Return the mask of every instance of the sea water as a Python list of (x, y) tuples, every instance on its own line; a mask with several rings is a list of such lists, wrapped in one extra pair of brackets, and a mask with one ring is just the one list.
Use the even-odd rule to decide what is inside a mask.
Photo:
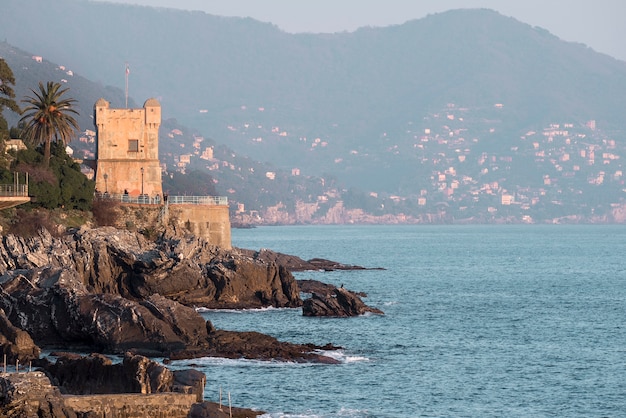
[(295, 273), (297, 279), (316, 279), (368, 294), (364, 301), (386, 314), (344, 318), (303, 318), (301, 309), (270, 309), (243, 311), (209, 311), (202, 314), (218, 328), (233, 330), (254, 330), (294, 343), (334, 344), (343, 348), (329, 353), (341, 362), (337, 365), (301, 364), (208, 358), (175, 362), (176, 368), (192, 365), (207, 374), (206, 399), (228, 403), (228, 394), (232, 404), (266, 411), (268, 417), (626, 417), (626, 227), (620, 226), (290, 226), (232, 230), (233, 246), (252, 249), (267, 248), (308, 259), (316, 257), (377, 269), (367, 270)]

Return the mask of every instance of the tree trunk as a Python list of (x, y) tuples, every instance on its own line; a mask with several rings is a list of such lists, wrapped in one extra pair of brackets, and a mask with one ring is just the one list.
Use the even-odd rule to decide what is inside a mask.
[(50, 167), (49, 166), (51, 155), (51, 138), (47, 138), (44, 142), (44, 158), (43, 163), (46, 168)]

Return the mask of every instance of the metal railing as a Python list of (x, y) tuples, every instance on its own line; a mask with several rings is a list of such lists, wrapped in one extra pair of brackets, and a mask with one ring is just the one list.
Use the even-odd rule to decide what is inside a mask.
[(108, 199), (121, 202), (122, 203), (145, 204), (150, 204), (157, 205), (165, 203), (170, 204), (184, 204), (207, 205), (228, 205), (228, 198), (221, 196), (176, 196), (164, 195), (162, 198), (159, 194), (155, 196), (141, 195), (134, 196), (126, 194), (112, 194), (104, 192), (106, 193), (96, 193), (96, 198), (101, 199)]
[(0, 184), (0, 196), (11, 197), (28, 197), (28, 184)]
[(224, 196), (168, 196), (168, 204), (186, 204), (209, 205), (228, 205), (228, 198)]

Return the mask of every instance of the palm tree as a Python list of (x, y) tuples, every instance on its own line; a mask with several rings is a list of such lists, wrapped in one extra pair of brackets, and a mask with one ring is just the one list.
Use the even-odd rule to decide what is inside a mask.
[(27, 96), (22, 102), (27, 104), (23, 111), (23, 116), (19, 122), (24, 122), (23, 138), (34, 145), (44, 144), (44, 165), (48, 168), (51, 154), (51, 142), (61, 141), (65, 144), (69, 143), (74, 136), (75, 130), (79, 129), (78, 124), (72, 114), (79, 115), (73, 107), (76, 100), (69, 98), (61, 98), (68, 89), (60, 89), (61, 84), (49, 81), (46, 86), (39, 82), (39, 92), (31, 90), (34, 96)]

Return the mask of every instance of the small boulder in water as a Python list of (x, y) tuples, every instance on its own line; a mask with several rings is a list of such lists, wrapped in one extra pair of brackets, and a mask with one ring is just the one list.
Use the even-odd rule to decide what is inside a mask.
[(319, 316), (342, 317), (346, 317), (362, 315), (369, 312), (379, 314), (384, 314), (381, 310), (367, 306), (356, 294), (343, 288), (335, 288), (332, 294), (321, 294), (313, 293), (311, 298), (305, 300), (303, 306), (303, 316)]

